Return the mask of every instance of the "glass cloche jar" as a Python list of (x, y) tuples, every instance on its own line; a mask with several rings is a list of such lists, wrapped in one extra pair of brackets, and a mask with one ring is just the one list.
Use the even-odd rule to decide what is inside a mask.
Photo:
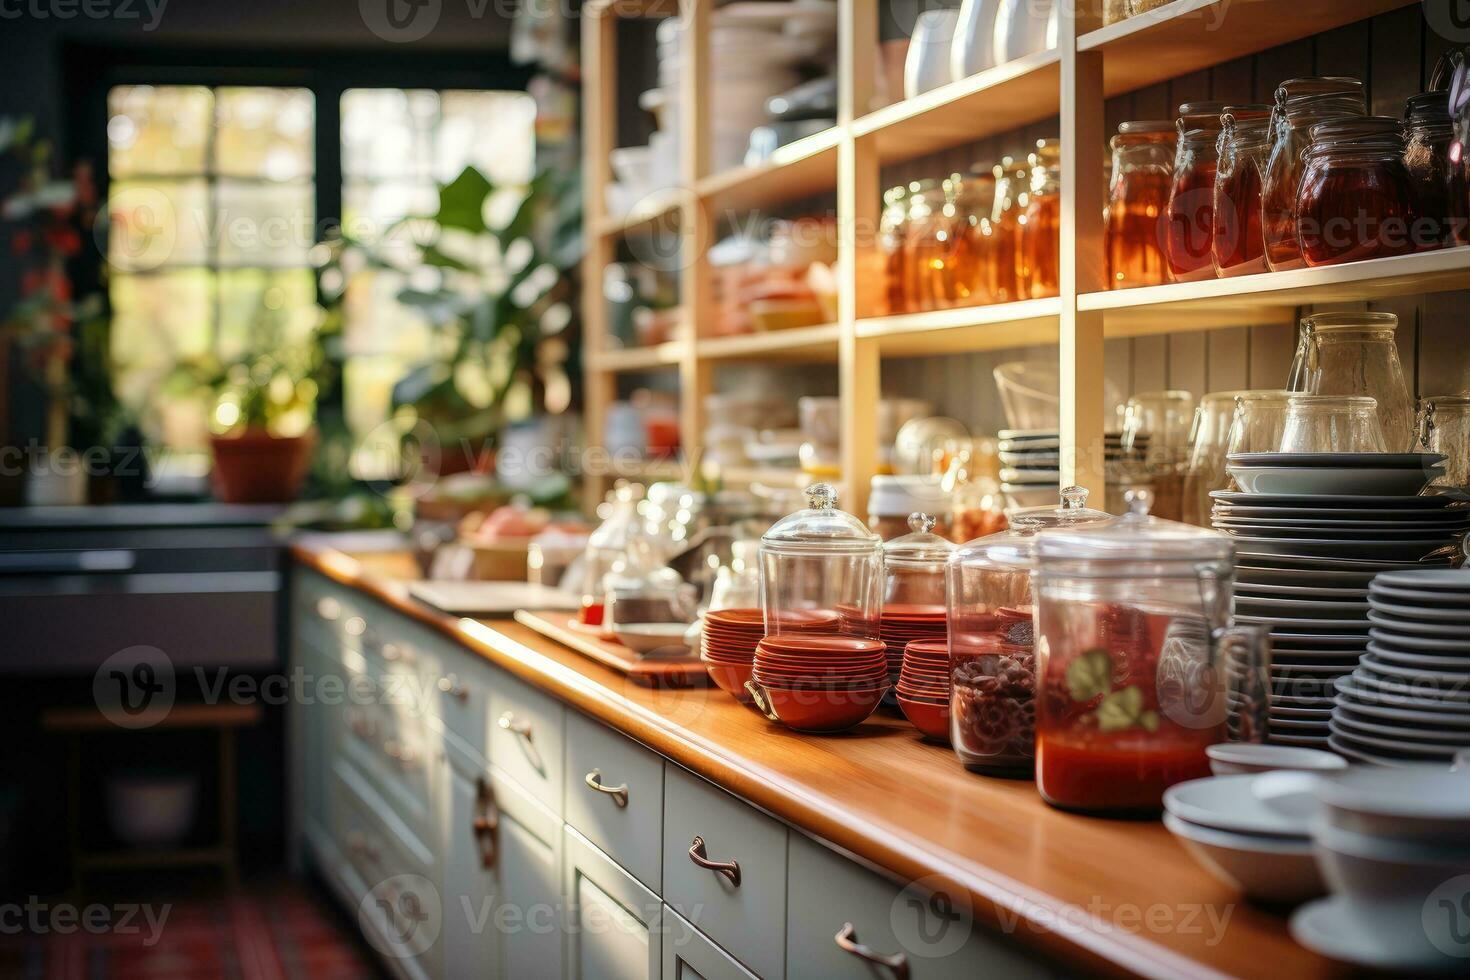
[(1130, 512), (1116, 521), (1050, 531), (1037, 536), (1035, 574), (1037, 666), (1036, 778), (1042, 797), (1056, 807), (1094, 813), (1150, 814), (1160, 808), (1164, 790), (1178, 782), (1211, 774), (1205, 747), (1227, 739), (1227, 714), (1246, 738), (1262, 734), (1269, 646), (1264, 629), (1229, 625), (1235, 547), (1225, 534), (1148, 516), (1149, 492), (1129, 493)]
[(939, 609), (945, 605), (945, 570), (948, 559), (955, 548), (953, 542), (933, 532), (938, 520), (931, 514), (913, 513), (907, 519), (909, 533), (883, 543), (885, 583), (883, 597), (883, 605), (921, 606)]
[(828, 632), (878, 640), (884, 575), (882, 540), (854, 516), (836, 508), (837, 492), (830, 484), (816, 484), (806, 489), (808, 507), (777, 521), (762, 538), (759, 549), (761, 596), (766, 634)]
[(1040, 530), (1111, 520), (1111, 515), (1084, 507), (1089, 492), (1077, 486), (1062, 491), (1063, 505), (1058, 508), (1031, 508), (1013, 518), (1011, 529), (971, 541), (954, 551), (946, 568), (951, 687), (951, 743), (961, 762), (970, 770), (991, 775), (1030, 777), (1034, 767), (1036, 667), (1031, 579)]

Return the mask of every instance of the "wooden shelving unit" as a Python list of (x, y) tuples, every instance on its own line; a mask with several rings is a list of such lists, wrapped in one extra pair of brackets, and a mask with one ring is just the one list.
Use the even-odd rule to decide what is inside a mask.
[[(1100, 180), (1106, 148), (1104, 99), (1408, 6), (1413, 0), (1181, 0), (1104, 28), (1098, 2), (1064, 5), (1059, 47), (944, 86), (915, 99), (870, 111), (879, 15), (877, 0), (839, 0), (839, 125), (784, 148), (763, 167), (708, 172), (708, 34), (712, 0), (622, 0), (596, 5), (584, 15), (588, 237), (586, 311), (588, 433), (595, 439), (618, 372), (678, 369), (685, 457), (697, 460), (704, 423), (702, 403), (720, 363), (832, 362), (843, 404), (843, 506), (861, 514), (877, 462), (873, 437), (883, 359), (1056, 345), (1062, 374), (1062, 440), (1069, 447), (1101, 443), (1104, 424), (1104, 342), (1109, 339), (1291, 323), (1296, 307), (1470, 288), (1470, 248), (1296, 272), (1118, 291), (1104, 289), (1102, 216), (1106, 190)], [(913, 315), (871, 317), (877, 288), (873, 237), (881, 205), (880, 168), (1006, 132), (1056, 116), (1063, 145), (1061, 294), (1055, 298)], [(777, 333), (710, 339), (710, 270), (706, 251), (726, 217), (830, 193), (835, 195), (839, 240), (839, 316), (835, 323)], [(685, 20), (680, 189), (643, 204), (630, 219), (610, 219), (599, 214), (614, 132), (614, 24), (617, 17), (676, 15)], [(608, 351), (599, 282), (619, 237), (677, 212), (683, 237), (679, 279), (689, 339), (644, 351)], [(1064, 452), (1063, 482), (1084, 484), (1101, 497), (1105, 478), (1088, 453)], [(754, 470), (723, 472), (726, 482), (799, 482), (797, 474)], [(604, 483), (592, 480), (588, 497), (599, 495)]]

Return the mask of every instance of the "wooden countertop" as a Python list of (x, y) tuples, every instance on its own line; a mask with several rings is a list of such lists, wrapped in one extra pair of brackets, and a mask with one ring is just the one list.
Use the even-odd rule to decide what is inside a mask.
[(843, 736), (809, 736), (791, 732), (742, 707), (721, 690), (667, 691), (645, 689), (512, 621), (458, 619), (411, 600), (403, 583), (417, 572), (404, 554), (349, 555), (350, 539), (313, 534), (292, 544), (296, 560), (343, 584), (360, 589), (414, 618), (443, 631), (488, 660), (775, 815), (905, 880), (930, 879), (960, 898), (968, 895), (975, 919), (1084, 971), (1165, 978), (1275, 975), (1305, 978), (1347, 975), (1345, 969), (1301, 947), (1288, 936), (1286, 915), (1251, 905), (1206, 874), (1157, 821), (1122, 821), (1068, 814), (1045, 805), (1030, 782), (986, 778), (964, 771), (948, 748), (923, 742), (905, 721), (879, 716)]

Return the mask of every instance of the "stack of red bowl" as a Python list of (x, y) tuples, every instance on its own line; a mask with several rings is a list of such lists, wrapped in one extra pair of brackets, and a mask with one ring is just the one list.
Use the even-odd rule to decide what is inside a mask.
[(949, 720), (951, 684), (949, 665), (948, 642), (944, 639), (922, 639), (912, 641), (906, 646), (903, 656), (901, 673), (896, 689), (898, 703), (904, 714), (922, 734), (933, 739), (948, 741), (950, 734)]
[[(764, 612), (758, 608), (730, 608), (708, 611), (705, 616), (701, 644), (701, 658), (715, 684), (743, 703), (750, 703), (751, 697), (745, 685), (750, 678), (757, 645), (765, 634)], [(835, 613), (813, 611), (806, 613), (788, 613), (781, 619), (781, 629), (796, 632), (826, 632), (835, 628), (838, 619)]]
[(835, 732), (851, 728), (869, 717), (890, 687), (884, 644), (877, 640), (832, 635), (784, 634), (762, 638), (756, 650), (750, 689), (763, 713), (792, 729), (805, 732)]
[(899, 603), (888, 603), (883, 608), (880, 629), (880, 637), (887, 646), (889, 662), (890, 678), (894, 683), (898, 682), (904, 658), (904, 653), (909, 643), (918, 640), (944, 639), (946, 635), (946, 608), (942, 605)]

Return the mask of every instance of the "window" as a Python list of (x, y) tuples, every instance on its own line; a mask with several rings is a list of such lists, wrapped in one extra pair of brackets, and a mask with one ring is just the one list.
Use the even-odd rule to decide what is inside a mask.
[(149, 437), (174, 451), (201, 453), (207, 443), (207, 406), (202, 395), (175, 384), (175, 370), (183, 362), (214, 356), (225, 362), (256, 348), (265, 336), (286, 344), (308, 338), (319, 317), (308, 253), (315, 238), (315, 102), (311, 91), (293, 88), (128, 85), (112, 88), (108, 95), (109, 251), (114, 379), (120, 399), (139, 414)]

